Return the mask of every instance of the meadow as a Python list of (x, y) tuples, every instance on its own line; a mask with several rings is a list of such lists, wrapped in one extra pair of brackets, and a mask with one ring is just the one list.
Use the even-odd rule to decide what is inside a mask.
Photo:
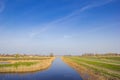
[[(86, 80), (94, 80), (92, 79), (101, 80), (120, 80), (120, 56), (67, 56), (63, 57), (63, 60), (68, 64), (79, 72), (82, 77)], [(86, 76), (87, 74), (87, 78)]]
[(11, 57), (7, 56), (1, 56), (0, 59), (0, 72), (9, 72), (7, 73), (12, 72), (29, 72), (41, 70), (47, 69), (51, 64), (55, 57), (49, 57), (39, 56), (41, 57), (37, 56), (25, 56), (19, 57), (9, 56)]

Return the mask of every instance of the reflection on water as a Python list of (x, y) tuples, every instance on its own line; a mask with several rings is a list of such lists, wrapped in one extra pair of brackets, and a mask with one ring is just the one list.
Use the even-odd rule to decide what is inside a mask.
[(80, 76), (76, 71), (71, 68), (66, 64), (59, 58), (57, 58), (53, 63), (49, 69), (42, 71), (27, 73), (11, 73), (7, 74), (9, 73), (4, 73), (0, 74), (0, 80), (82, 80)]

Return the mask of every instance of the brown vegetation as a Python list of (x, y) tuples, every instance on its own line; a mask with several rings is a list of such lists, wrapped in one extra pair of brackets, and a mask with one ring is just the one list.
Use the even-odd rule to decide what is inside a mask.
[[(52, 63), (52, 61), (56, 58), (54, 57), (50, 57), (46, 59), (42, 59), (38, 60), (40, 59), (34, 60), (23, 60), (25, 59), (21, 60), (23, 59), (19, 60), (9, 60), (3, 62), (5, 62), (11, 62), (9, 63), (14, 65), (16, 63), (21, 63), (22, 62), (23, 64), (25, 63), (23, 62), (28, 63), (26, 62), (31, 63), (33, 64), (31, 65), (26, 66), (26, 65), (20, 65), (16, 67), (14, 66), (8, 66), (0, 67), (0, 72), (29, 72), (41, 70), (47, 69)], [(4, 61), (0, 60), (2, 61), (0, 62), (2, 62)], [(4, 65), (6, 65), (5, 63)]]

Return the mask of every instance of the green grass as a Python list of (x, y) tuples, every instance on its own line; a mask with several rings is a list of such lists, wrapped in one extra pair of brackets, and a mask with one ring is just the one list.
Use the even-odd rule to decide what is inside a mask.
[(16, 58), (15, 57), (9, 58), (5, 57), (7, 58), (0, 58), (1, 61), (14, 60), (42, 60), (49, 59), (51, 58), (46, 58), (38, 57), (34, 57), (32, 58), (28, 57)]
[[(49, 57), (30, 57), (27, 56), (23, 57), (17, 57), (19, 58), (11, 57), (0, 57), (0, 61), (5, 61), (14, 60), (12, 61), (17, 60), (17, 61), (24, 60), (46, 60), (51, 58)], [(0, 68), (3, 67), (12, 67), (25, 66), (30, 66), (36, 64), (38, 62), (17, 62), (13, 64), (0, 64)]]
[(0, 64), (0, 67), (12, 67), (25, 66), (30, 66), (38, 63), (36, 62), (17, 62), (13, 64)]
[(116, 61), (120, 61), (120, 57), (103, 57), (104, 59), (115, 60)]
[(96, 66), (105, 68), (116, 71), (120, 71), (120, 65), (109, 64), (95, 61), (92, 61), (88, 59), (84, 58), (85, 59), (81, 58), (74, 58), (72, 59), (76, 59), (76, 60), (84, 62), (88, 64)]
[[(116, 64), (120, 64), (120, 60), (119, 59), (115, 60), (111, 57), (112, 58), (108, 57), (107, 58), (105, 57), (98, 57), (95, 56), (91, 57), (81, 57), (79, 58), (83, 58), (91, 60), (104, 62), (109, 63), (113, 64), (111, 63)], [(113, 57), (116, 58), (120, 58), (120, 57)]]
[(92, 57), (64, 57), (67, 58), (74, 62), (87, 68), (94, 71), (96, 73), (101, 74), (105, 76), (110, 76), (111, 77), (120, 79), (120, 73), (119, 75), (120, 71), (120, 65), (119, 61), (120, 57), (107, 57), (109, 56), (105, 57), (107, 56), (102, 57), (98, 56), (100, 57), (90, 56)]

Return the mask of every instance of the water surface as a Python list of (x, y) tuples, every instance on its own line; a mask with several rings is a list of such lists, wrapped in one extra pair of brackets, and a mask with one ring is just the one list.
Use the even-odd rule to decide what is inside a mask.
[(53, 63), (49, 69), (42, 71), (35, 72), (25, 73), (0, 73), (0, 80), (82, 80), (82, 79), (78, 73), (73, 69), (66, 64), (59, 58), (58, 58), (56, 59), (55, 59)]

